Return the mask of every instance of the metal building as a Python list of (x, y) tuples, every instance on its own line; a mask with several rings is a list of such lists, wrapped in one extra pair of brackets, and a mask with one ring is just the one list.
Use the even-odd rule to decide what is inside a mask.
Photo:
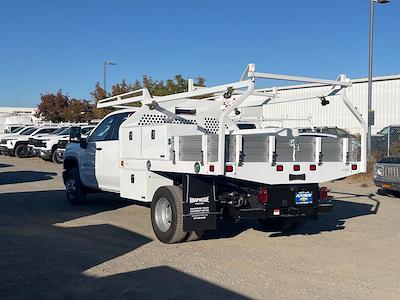
[[(345, 107), (341, 101), (339, 96), (334, 96), (327, 99), (330, 103), (326, 106), (318, 105), (310, 105), (312, 101), (321, 101), (318, 99), (300, 101), (283, 101), (285, 97), (304, 95), (326, 89), (326, 86), (309, 84), (295, 85), (275, 88), (279, 93), (281, 99), (273, 99), (268, 104), (263, 106), (263, 111), (257, 110), (250, 107), (246, 109), (246, 115), (258, 115), (264, 119), (267, 126), (288, 127), (335, 126), (345, 129), (353, 133), (358, 132), (359, 128), (357, 122)], [(373, 80), (373, 98), (372, 106), (375, 111), (375, 124), (372, 128), (372, 133), (375, 133), (387, 125), (400, 124), (400, 75), (376, 77)], [(368, 81), (366, 77), (361, 79), (352, 79), (353, 86), (348, 89), (348, 96), (350, 100), (363, 116), (367, 117), (367, 91)], [(266, 91), (271, 93), (272, 89)]]

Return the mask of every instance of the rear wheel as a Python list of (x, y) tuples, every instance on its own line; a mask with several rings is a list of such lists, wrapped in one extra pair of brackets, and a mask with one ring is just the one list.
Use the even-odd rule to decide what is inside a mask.
[(176, 186), (165, 186), (158, 189), (154, 195), (151, 205), (151, 220), (154, 233), (161, 242), (171, 244), (183, 241), (187, 233), (183, 231), (183, 215), (182, 202), (183, 196), (182, 189)]
[(80, 179), (79, 173), (78, 169), (74, 167), (68, 170), (67, 173), (65, 180), (65, 183), (67, 198), (71, 205), (81, 205), (85, 203), (86, 201), (86, 192), (84, 187)]
[(204, 231), (190, 231), (189, 233), (188, 231), (186, 238), (185, 236), (185, 241), (195, 241), (201, 239), (204, 233)]
[(21, 144), (17, 146), (15, 150), (15, 155), (19, 158), (24, 158), (28, 157), (29, 153), (29, 149), (28, 149), (27, 145), (23, 144)]

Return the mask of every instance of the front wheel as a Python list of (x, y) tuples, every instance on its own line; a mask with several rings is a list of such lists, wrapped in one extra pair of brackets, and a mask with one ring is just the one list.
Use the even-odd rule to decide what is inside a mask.
[(169, 244), (176, 243), (183, 241), (187, 234), (187, 233), (183, 231), (183, 213), (182, 202), (183, 196), (182, 189), (176, 186), (165, 186), (160, 188), (155, 192), (151, 206), (151, 220), (154, 233), (161, 242)]
[(56, 150), (54, 151), (53, 152), (52, 157), (52, 161), (57, 164), (59, 164), (63, 163), (63, 161), (58, 154)]
[(67, 198), (71, 205), (81, 205), (85, 203), (86, 201), (86, 192), (84, 187), (80, 179), (79, 172), (77, 168), (72, 168), (67, 171), (66, 179), (65, 177), (65, 183)]
[(29, 150), (27, 146), (28, 145), (21, 144), (17, 146), (15, 150), (15, 155), (19, 158), (27, 158), (29, 154)]

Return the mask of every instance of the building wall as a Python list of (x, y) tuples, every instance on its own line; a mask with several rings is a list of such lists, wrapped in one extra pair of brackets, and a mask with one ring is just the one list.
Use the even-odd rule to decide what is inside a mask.
[[(322, 106), (319, 99), (315, 99), (300, 101), (291, 101), (285, 102), (282, 100), (286, 97), (306, 95), (311, 92), (320, 91), (324, 91), (328, 87), (313, 85), (303, 85), (294, 87), (284, 87), (278, 88), (281, 99), (277, 100), (273, 100), (262, 108), (247, 108), (245, 113), (253, 115), (262, 114), (268, 126), (302, 127), (305, 126), (335, 126), (349, 130), (351, 132), (359, 132), (359, 124), (343, 103), (340, 95), (327, 98), (331, 103), (326, 106)], [(372, 133), (375, 133), (384, 127), (393, 124), (400, 124), (400, 75), (393, 76), (375, 77), (373, 83), (373, 89), (372, 106), (375, 111), (375, 124), (372, 128)], [(353, 86), (348, 89), (348, 98), (363, 116), (366, 118), (367, 114), (367, 79), (357, 79), (353, 81)], [(249, 103), (253, 100), (249, 98)], [(251, 96), (255, 99), (257, 96)], [(289, 119), (285, 121), (282, 119)]]

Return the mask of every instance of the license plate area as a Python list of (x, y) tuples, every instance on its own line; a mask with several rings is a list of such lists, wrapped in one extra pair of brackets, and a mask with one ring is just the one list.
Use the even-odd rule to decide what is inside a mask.
[(313, 203), (313, 192), (311, 191), (301, 191), (295, 193), (295, 204), (298, 205), (308, 205)]

